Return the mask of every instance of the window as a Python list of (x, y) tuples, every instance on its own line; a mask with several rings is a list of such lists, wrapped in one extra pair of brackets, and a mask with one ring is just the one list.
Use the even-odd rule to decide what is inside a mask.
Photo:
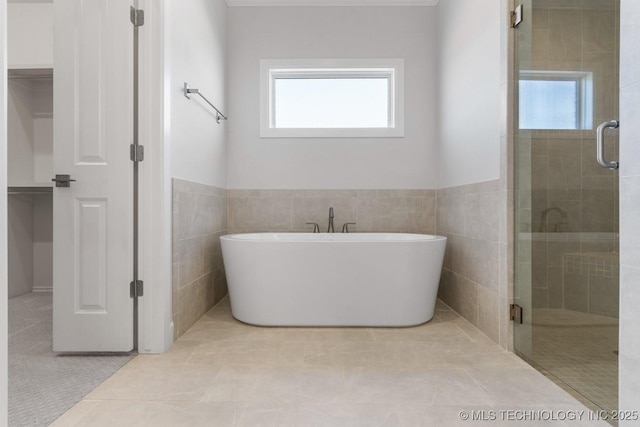
[(540, 71), (525, 71), (520, 73), (519, 88), (519, 129), (542, 129), (565, 130), (592, 129), (593, 117), (592, 72)]
[(403, 61), (396, 59), (371, 59), (343, 60), (261, 60), (261, 137), (403, 137)]

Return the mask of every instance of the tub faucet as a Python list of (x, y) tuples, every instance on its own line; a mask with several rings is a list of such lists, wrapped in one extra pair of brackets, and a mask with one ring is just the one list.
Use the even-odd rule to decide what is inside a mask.
[(343, 224), (342, 233), (349, 233), (349, 229), (348, 226), (351, 225), (356, 225), (356, 223), (348, 222)]
[(314, 222), (308, 222), (305, 224), (309, 225), (313, 225), (313, 233), (320, 233), (319, 224)]
[(327, 233), (332, 232), (330, 233), (334, 233), (334, 212), (333, 207), (330, 207), (329, 212), (329, 219)]

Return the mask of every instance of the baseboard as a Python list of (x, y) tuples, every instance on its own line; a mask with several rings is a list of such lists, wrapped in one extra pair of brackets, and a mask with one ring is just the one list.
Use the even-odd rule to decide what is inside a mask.
[(34, 293), (37, 293), (52, 292), (53, 290), (52, 286), (45, 286), (35, 287), (35, 285), (32, 289), (33, 294)]

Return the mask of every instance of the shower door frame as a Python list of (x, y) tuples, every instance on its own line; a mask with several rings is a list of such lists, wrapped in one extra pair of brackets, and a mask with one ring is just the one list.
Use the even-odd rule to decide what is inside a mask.
[[(532, 262), (534, 231), (534, 224), (532, 199), (534, 190), (532, 183), (532, 139), (537, 135), (531, 130), (520, 131), (518, 122), (519, 78), (519, 61), (532, 51), (532, 43), (528, 46), (529, 50), (519, 48), (519, 31), (532, 31), (531, 23), (533, 4), (536, 0), (522, 0), (514, 3), (525, 5), (523, 26), (515, 29), (510, 54), (513, 68), (512, 89), (514, 96), (511, 104), (513, 129), (511, 144), (513, 144), (513, 224), (514, 253), (513, 262), (513, 301), (519, 306), (523, 307), (522, 317), (515, 319), (513, 331), (513, 351), (519, 356), (540, 371), (550, 373), (545, 367), (537, 363), (533, 351), (533, 318), (534, 296), (532, 292), (534, 284), (532, 277), (535, 267)], [(593, 409), (600, 409), (597, 404), (590, 401), (579, 392), (574, 396)], [(595, 136), (595, 128), (604, 118), (594, 113), (593, 131)], [(615, 99), (615, 110), (608, 119), (618, 118), (619, 100)], [(615, 225), (619, 227), (614, 217), (619, 213), (619, 197), (614, 196), (617, 206), (613, 214)], [(618, 14), (616, 23), (619, 30), (620, 10), (619, 5), (616, 10)], [(582, 240), (585, 234), (581, 219), (580, 238)], [(619, 50), (620, 36), (616, 32), (616, 45)], [(615, 71), (619, 72), (619, 55), (616, 55), (617, 65)], [(554, 378), (570, 388), (563, 378)], [(522, 233), (529, 234), (530, 239), (521, 239)], [(593, 149), (593, 164), (596, 160), (595, 143)], [(611, 233), (619, 234), (619, 228), (614, 228)], [(529, 230), (522, 229), (525, 225), (530, 226)], [(619, 186), (615, 184), (615, 191), (619, 191)], [(619, 251), (614, 242), (614, 251)], [(566, 138), (555, 134), (555, 138)], [(531, 61), (528, 68), (534, 68)], [(548, 227), (544, 232), (549, 235)], [(525, 150), (524, 155), (518, 150)], [(620, 180), (616, 173), (615, 180)], [(548, 182), (545, 191), (549, 190)], [(581, 192), (586, 189), (581, 186)], [(584, 202), (581, 195), (580, 202)], [(594, 103), (597, 98), (594, 94)], [(588, 138), (583, 135), (581, 139)], [(618, 160), (617, 153), (614, 158)], [(618, 287), (620, 282), (618, 274)], [(550, 378), (554, 379), (553, 373)]]

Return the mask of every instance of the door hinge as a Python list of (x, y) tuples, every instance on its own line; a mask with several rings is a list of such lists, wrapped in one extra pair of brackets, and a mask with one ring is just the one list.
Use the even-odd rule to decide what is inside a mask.
[(511, 12), (510, 23), (511, 28), (515, 28), (522, 22), (523, 18), (523, 7), (522, 5), (518, 5), (515, 9), (515, 10)]
[(144, 160), (144, 146), (140, 145), (132, 144), (130, 146), (130, 157), (131, 161), (138, 162), (140, 162)]
[(130, 282), (130, 296), (131, 298), (138, 297), (142, 297), (144, 294), (144, 284), (142, 280), (135, 280)]
[(137, 9), (132, 6), (131, 5), (130, 12), (130, 17), (132, 24), (133, 22), (134, 27), (139, 27), (144, 25), (144, 10), (140, 9)]
[(523, 322), (523, 308), (517, 304), (510, 304), (510, 320), (514, 321), (517, 323), (522, 324)]

